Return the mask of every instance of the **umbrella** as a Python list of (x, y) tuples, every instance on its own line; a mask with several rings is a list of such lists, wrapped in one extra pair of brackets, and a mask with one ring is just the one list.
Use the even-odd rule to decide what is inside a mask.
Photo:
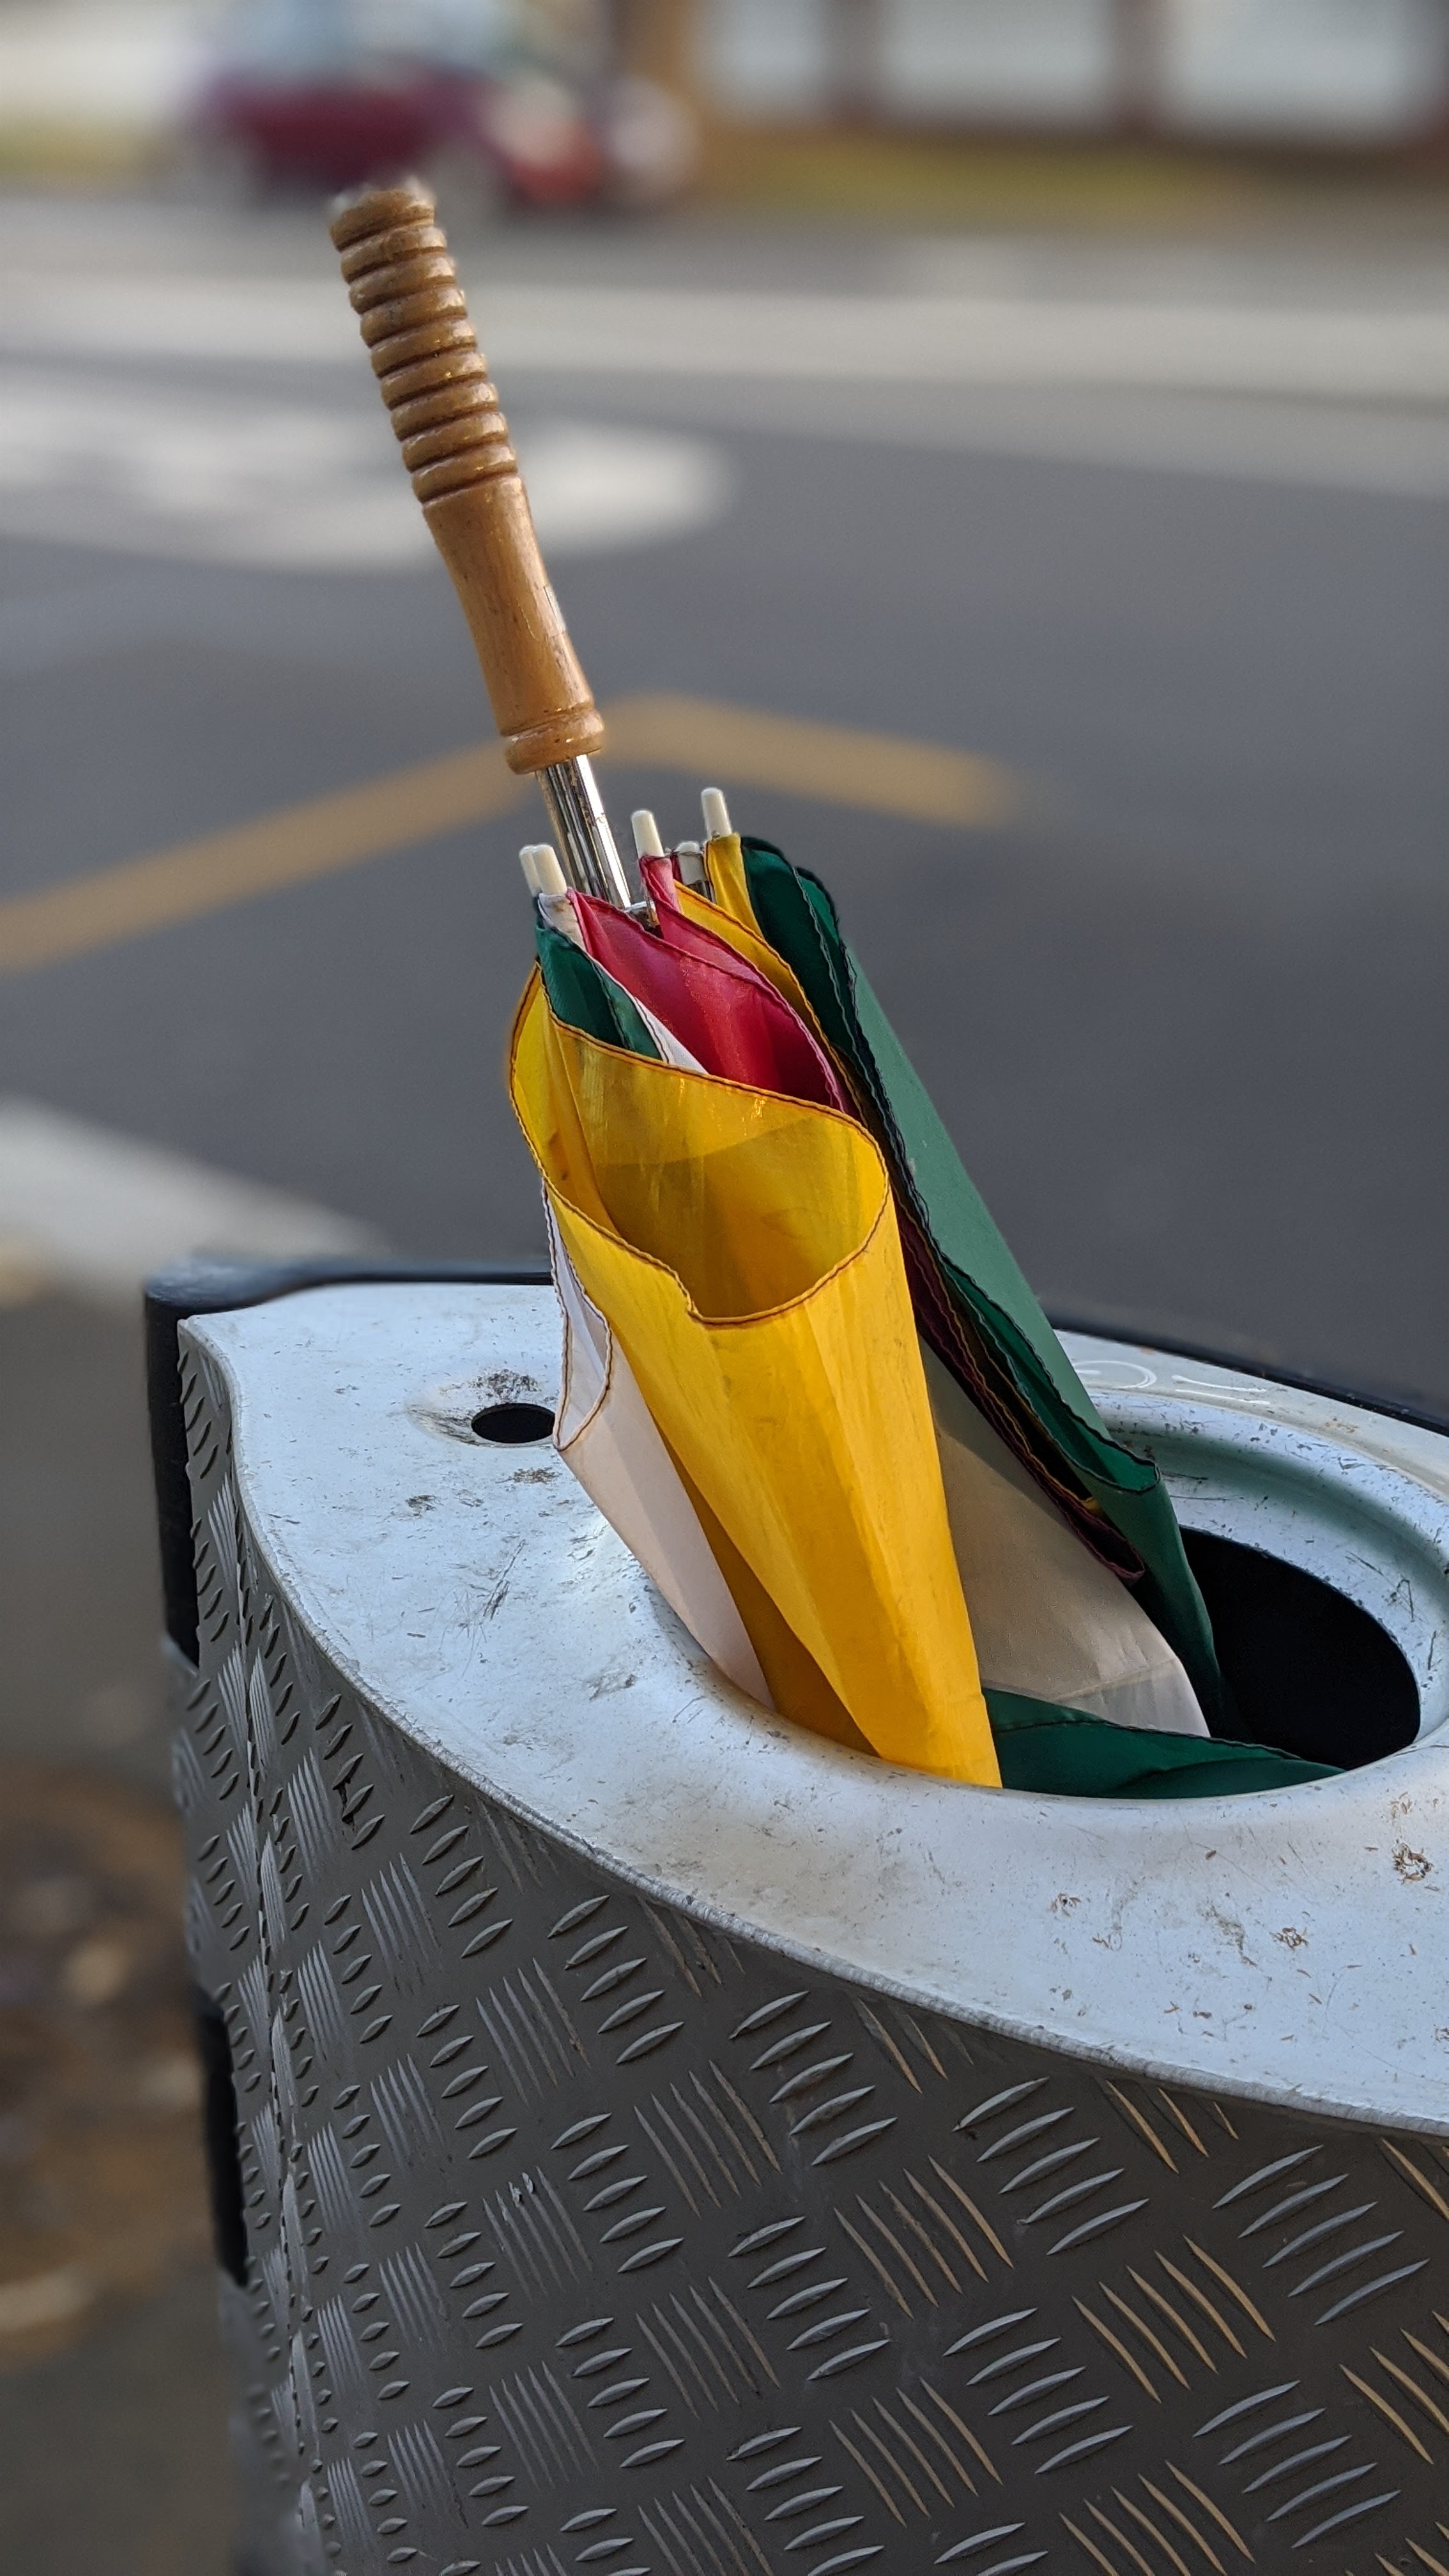
[(846, 942), (827, 889), (769, 843), (735, 834), (718, 790), (704, 791), (706, 842), (666, 854), (650, 815), (635, 816), (640, 892), (623, 865), (590, 764), (604, 730), (541, 563), (515, 456), (429, 196), (412, 183), (343, 200), (332, 233), (419, 500), (460, 594), (511, 768), (538, 777), (554, 838), (522, 853), (535, 902), (537, 961), (515, 1023), (508, 1075), (515, 1108), (541, 1173), (566, 1335), (559, 1450), (713, 1661), (756, 1701), (860, 1751), (973, 1782), (1163, 1796), (1316, 1776), (1268, 1748), (1217, 1740), (1231, 1720), (1206, 1614), (1158, 1471), (1112, 1438), (999, 1234)]

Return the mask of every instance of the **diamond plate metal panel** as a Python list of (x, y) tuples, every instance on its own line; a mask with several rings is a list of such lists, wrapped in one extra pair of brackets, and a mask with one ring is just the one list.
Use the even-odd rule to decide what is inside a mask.
[(897, 2004), (656, 1907), (500, 1810), (401, 1736), (315, 1649), (257, 1560), (234, 1489), (224, 1388), (182, 1337), (201, 1610), (201, 1671), (176, 1663), (176, 1779), (191, 1859), (191, 1954), (232, 2041), (248, 2277), (221, 2284), (252, 2576), (382, 2576), (845, 2576), (845, 2570), (1213, 2576), (1248, 2567), (1325, 2576), (1449, 2576), (1449, 2149), (1429, 2139), (1367, 2132), (1143, 2082)]

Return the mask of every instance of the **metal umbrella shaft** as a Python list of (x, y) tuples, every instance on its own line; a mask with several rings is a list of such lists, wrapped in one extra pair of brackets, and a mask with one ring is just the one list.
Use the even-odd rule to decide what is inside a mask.
[(544, 768), (539, 774), (539, 783), (565, 873), (570, 884), (580, 891), (603, 897), (621, 908), (631, 908), (631, 894), (589, 757), (582, 755)]
[(590, 755), (603, 745), (604, 729), (545, 572), (517, 459), (430, 194), (412, 180), (394, 188), (366, 188), (340, 201), (331, 228), (355, 311), (425, 517), (453, 580), (475, 645), (509, 766), (520, 775), (538, 775), (566, 877), (573, 886), (627, 909), (633, 898), (592, 771)]

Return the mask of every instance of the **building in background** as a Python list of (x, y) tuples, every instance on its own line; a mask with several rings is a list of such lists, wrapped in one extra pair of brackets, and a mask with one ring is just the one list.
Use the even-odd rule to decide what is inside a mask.
[(1442, 124), (1449, 81), (1449, 11), (1442, 0), (702, 0), (701, 81), (714, 104), (740, 118), (790, 120), (860, 116), (938, 128), (1092, 132), (1140, 130), (1221, 140), (1279, 140), (1370, 144), (1412, 139)]

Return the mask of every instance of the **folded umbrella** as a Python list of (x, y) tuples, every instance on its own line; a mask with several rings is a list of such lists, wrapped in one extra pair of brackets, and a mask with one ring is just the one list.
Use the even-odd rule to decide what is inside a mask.
[[(1172, 1650), (1116, 1578), (1086, 1550), (924, 1346), (922, 1351), (954, 1548), (968, 1601), (1001, 1774), (1013, 1785), (1105, 1795), (1179, 1796), (1274, 1786), (1319, 1775), (1264, 1747), (1207, 1741), (1196, 1701)], [(686, 1568), (664, 1563), (672, 1534), (699, 1564), (700, 1525), (676, 1479), (663, 1507), (630, 1492), (614, 1466), (605, 1475), (571, 1438), (567, 1402), (559, 1436), (564, 1456), (693, 1631), (732, 1678), (741, 1679), (738, 1661), (711, 1641), (717, 1566), (706, 1548), (706, 1590), (695, 1600)], [(860, 1740), (816, 1692), (800, 1694), (798, 1671), (781, 1679), (781, 1704), (802, 1721), (849, 1743)], [(554, 1258), (567, 1320), (584, 1294), (561, 1242)], [(597, 1408), (589, 1438), (603, 1442), (616, 1399), (602, 1384), (610, 1365), (601, 1359)], [(616, 1352), (612, 1368), (623, 1373), (618, 1405), (627, 1429), (639, 1396), (628, 1363)], [(566, 1320), (566, 1388), (574, 1385), (573, 1321)], [(677, 1399), (687, 1372), (656, 1401)], [(602, 1354), (609, 1329), (593, 1309)], [(626, 975), (632, 961), (621, 945), (614, 957)]]
[[(1118, 1723), (1165, 1732), (1205, 1734), (1201, 1711), (1176, 1655), (1117, 1578), (1079, 1544), (1062, 1515), (1032, 1480), (923, 1340), (922, 1353), (955, 1555), (971, 1616), (983, 1680), (988, 1689), (1056, 1703)], [(626, 921), (609, 952), (639, 998), (647, 984), (635, 971), (636, 956), (654, 974), (661, 946), (635, 923)], [(644, 860), (643, 875), (657, 897), (661, 935), (672, 918), (663, 862)], [(692, 1031), (701, 1062), (718, 1071), (707, 1026)], [(683, 935), (696, 946), (718, 951), (721, 943), (701, 925), (690, 924)], [(791, 1028), (801, 1027), (798, 1015), (770, 987), (762, 987)], [(771, 1083), (771, 1067), (755, 1063), (754, 1076)], [(668, 1007), (657, 981), (647, 986), (660, 1007)], [(734, 972), (756, 979), (753, 970), (735, 960)]]
[(710, 840), (687, 885), (652, 831), (642, 841), (644, 895), (634, 898), (588, 764), (603, 730), (544, 575), (517, 466), (429, 198), (411, 185), (345, 201), (333, 233), (414, 484), (468, 615), (511, 767), (539, 777), (558, 844), (523, 853), (537, 896), (538, 969), (519, 1008), (509, 1072), (514, 1102), (543, 1177), (566, 1338), (560, 1449), (718, 1666), (755, 1698), (854, 1747), (960, 1779), (1177, 1795), (1235, 1763), (1265, 1785), (1261, 1750), (1210, 1743), (1200, 1731), (1226, 1709), (1206, 1618), (1156, 1469), (1112, 1441), (977, 1196), (843, 939), (828, 894), (769, 845), (735, 837), (714, 791), (705, 791)]

